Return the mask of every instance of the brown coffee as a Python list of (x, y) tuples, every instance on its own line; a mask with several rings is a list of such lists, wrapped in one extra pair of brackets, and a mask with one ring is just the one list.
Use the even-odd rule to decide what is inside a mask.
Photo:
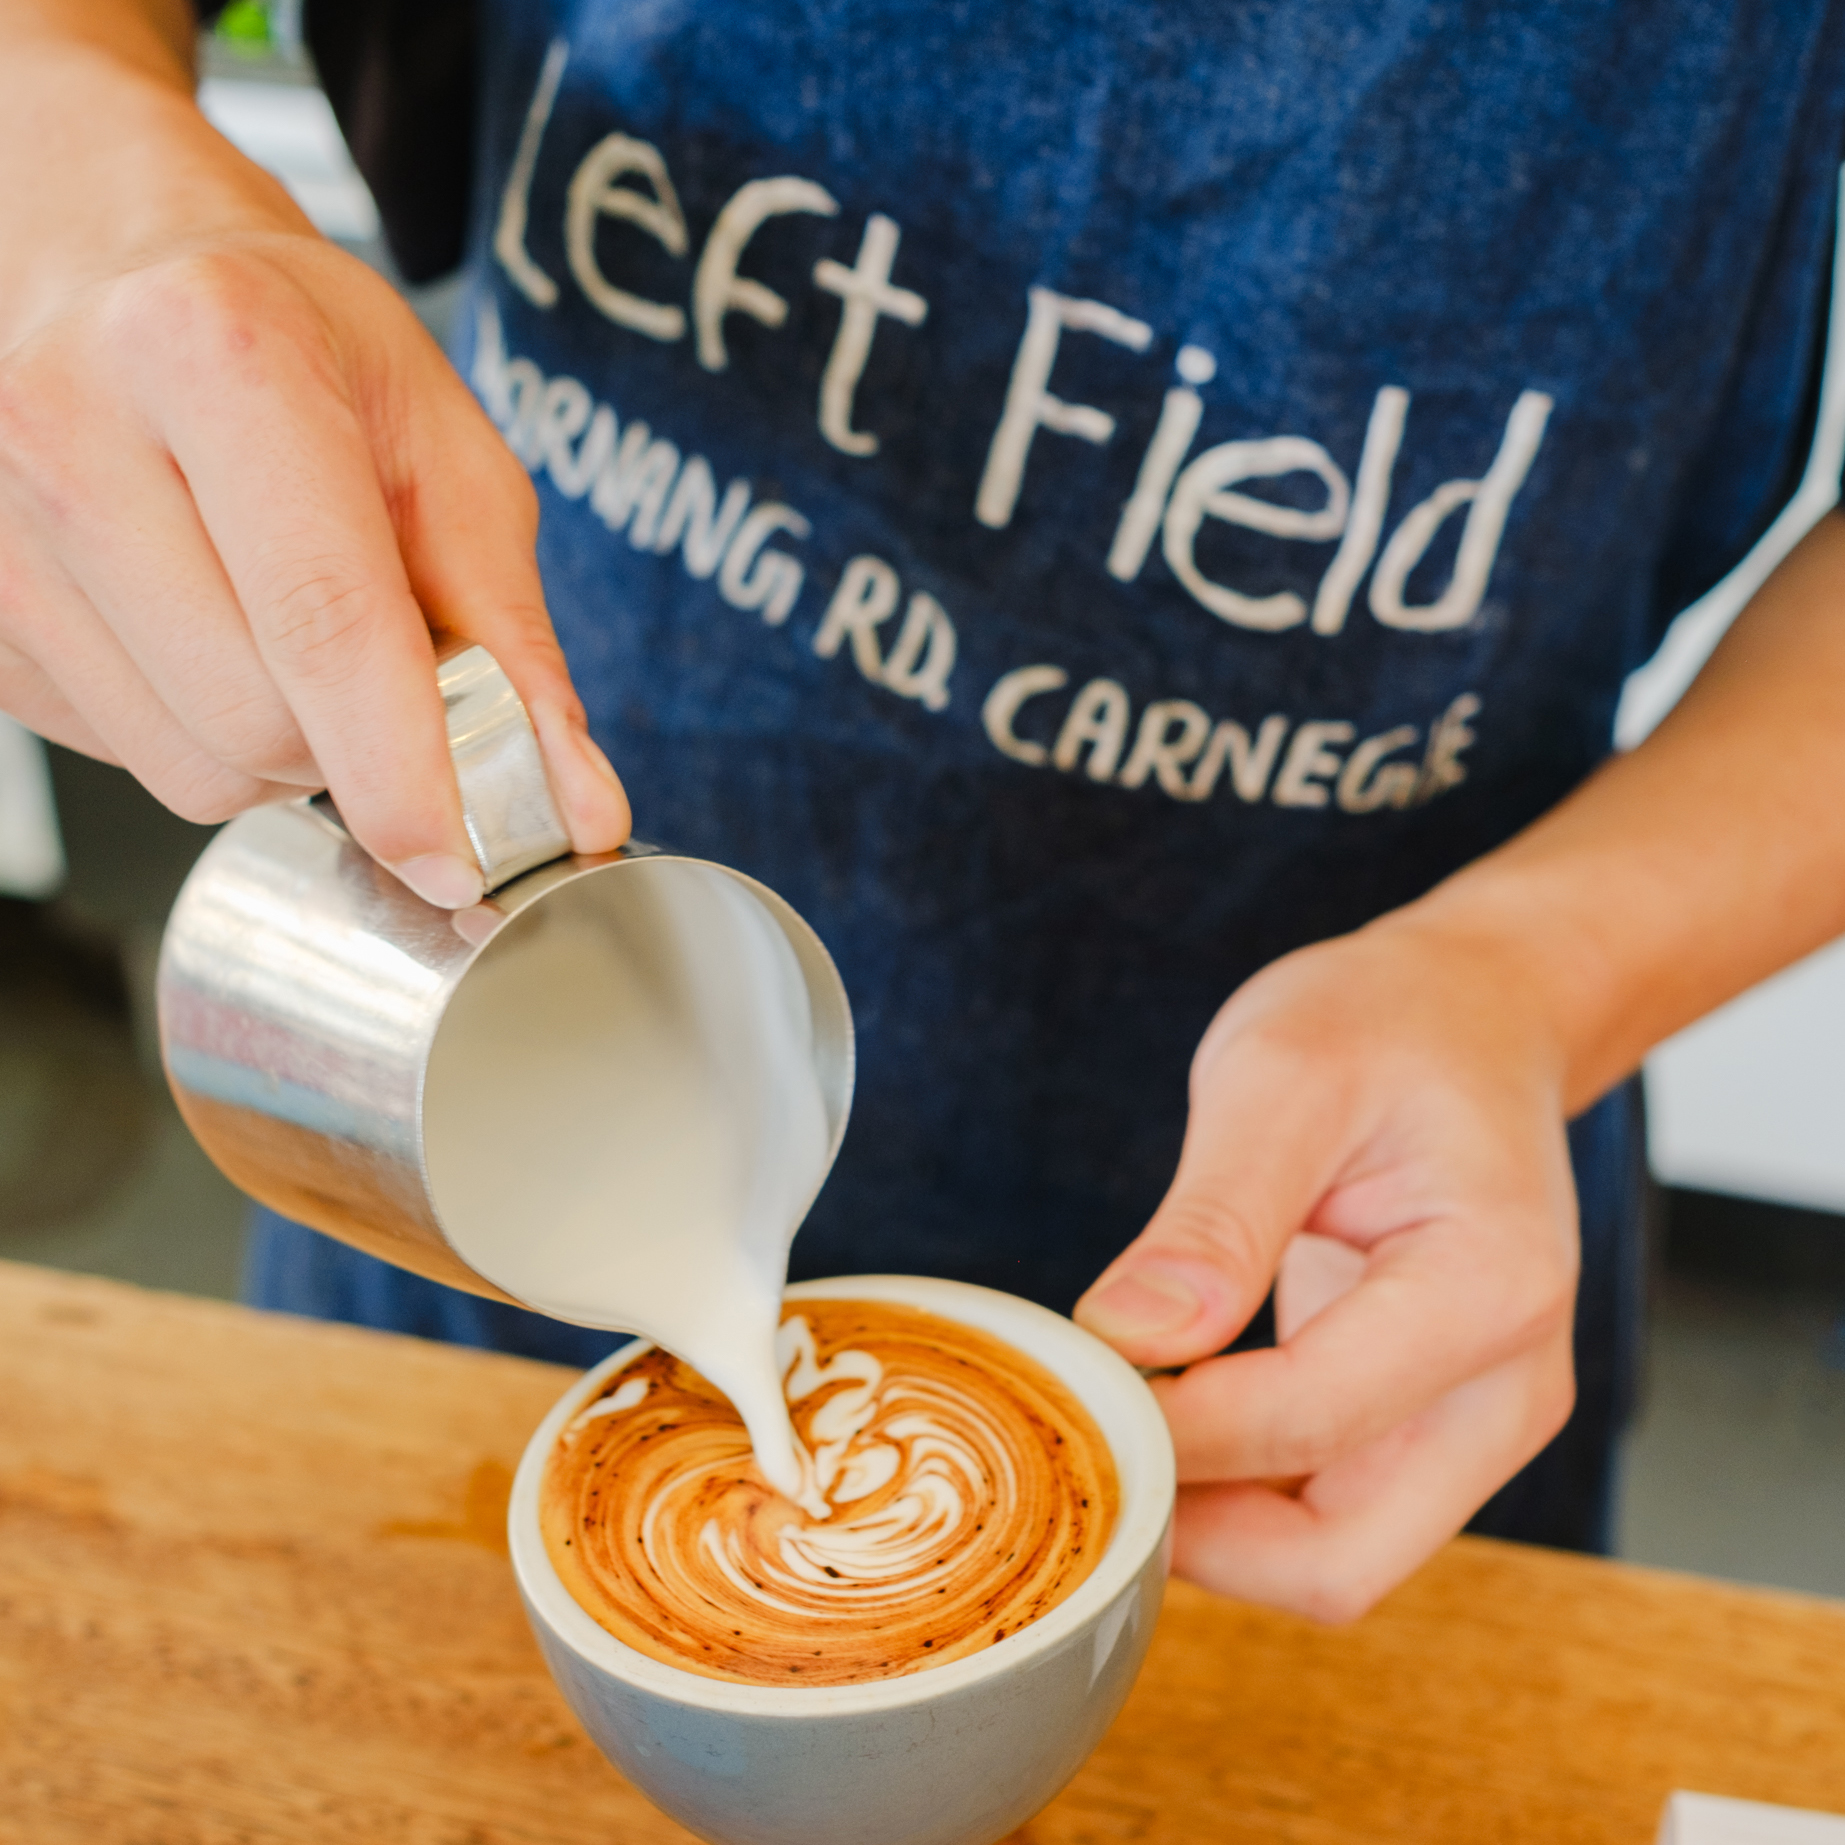
[(574, 1599), (617, 1639), (658, 1660), (708, 1676), (747, 1683), (822, 1686), (912, 1673), (998, 1645), (1063, 1600), (1086, 1578), (1106, 1547), (1119, 1505), (1115, 1467), (1099, 1428), (1070, 1391), (1039, 1363), (991, 1336), (907, 1305), (805, 1300), (787, 1307), (779, 1341), (791, 1414), (807, 1460), (801, 1504), (772, 1489), (756, 1467), (742, 1423), (728, 1401), (686, 1365), (655, 1348), (613, 1375), (566, 1429), (548, 1463), (541, 1495), (542, 1530), (550, 1559)]

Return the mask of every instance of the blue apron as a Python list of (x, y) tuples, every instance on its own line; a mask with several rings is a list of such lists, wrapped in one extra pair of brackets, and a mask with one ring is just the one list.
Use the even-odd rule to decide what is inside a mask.
[[(1809, 442), (1845, 101), (1840, 8), (1609, 2), (1516, 15), (1486, 4), (1153, 5), (836, 0), (802, 8), (590, 1), (488, 8), (461, 368), (541, 486), (544, 580), (593, 727), (629, 786), (639, 834), (737, 865), (782, 892), (816, 927), (841, 964), (861, 1033), (860, 1085), (843, 1154), (793, 1252), (796, 1275), (892, 1269), (966, 1277), (1066, 1307), (1158, 1203), (1180, 1148), (1190, 1053), (1223, 998), (1268, 960), (1412, 899), (1558, 802), (1607, 755), (1617, 694), (1676, 610), (1731, 568), (1784, 502)], [(1561, 1446), (1500, 1501), (1501, 1528), (1565, 1543), (1596, 1541), (1638, 1295), (1636, 1109), (1623, 1093), (1572, 1129), (1585, 1236), (1580, 1412)], [(251, 1270), (258, 1299), (586, 1362), (608, 1343), (451, 1296), (271, 1223)]]

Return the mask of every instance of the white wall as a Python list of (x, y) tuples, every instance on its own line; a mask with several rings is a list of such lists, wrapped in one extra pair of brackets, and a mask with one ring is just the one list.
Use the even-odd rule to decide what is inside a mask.
[(1845, 1213), (1845, 942), (1839, 942), (1756, 988), (1662, 1046), (1647, 1063), (1650, 1156), (1655, 1174), (1667, 1183)]

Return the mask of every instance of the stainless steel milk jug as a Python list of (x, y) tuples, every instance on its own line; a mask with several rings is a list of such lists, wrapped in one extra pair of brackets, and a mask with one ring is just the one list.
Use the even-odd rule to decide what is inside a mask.
[[(157, 982), (165, 1070), (187, 1124), (222, 1172), (260, 1202), (407, 1269), (489, 1297), (540, 1305), (458, 1236), (460, 1172), (504, 1174), (507, 1198), (575, 1163), (610, 1194), (614, 1230), (655, 1235), (673, 1218), (675, 1174), (695, 1185), (700, 1123), (677, 1121), (669, 1078), (681, 1034), (701, 1034), (709, 1094), (735, 1097), (739, 1085), (792, 1082), (817, 1096), (803, 1120), (824, 1139), (823, 1177), (844, 1132), (855, 1072), (851, 1013), (839, 973), (814, 931), (775, 893), (739, 872), (638, 843), (601, 857), (573, 856), (547, 787), (535, 736), (516, 694), (485, 650), (471, 647), (439, 668), (451, 748), (469, 831), (490, 894), (472, 910), (450, 913), (423, 902), (353, 842), (326, 798), (252, 810), (221, 829), (184, 885), (166, 929)], [(498, 981), (569, 1025), (575, 1060), (551, 1054), (549, 1028), (467, 997)], [(746, 1055), (741, 1024), (768, 1016), (800, 1067)], [(584, 1070), (617, 1078), (646, 1108), (581, 1107)], [(645, 1223), (621, 1227), (625, 1175), (646, 1166)], [(780, 1116), (745, 1096), (764, 1126), (740, 1158), (769, 1158)], [(584, 1025), (571, 984), (588, 980), (604, 993), (594, 1024)], [(515, 951), (522, 986), (504, 984)]]

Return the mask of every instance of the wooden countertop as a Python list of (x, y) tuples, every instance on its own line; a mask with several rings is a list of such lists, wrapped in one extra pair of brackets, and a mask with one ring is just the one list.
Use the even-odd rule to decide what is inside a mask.
[[(627, 1786), (577, 1730), (530, 1641), (503, 1553), (504, 1498), (523, 1443), (570, 1374), (534, 1363), (244, 1311), (0, 1262), (0, 1839), (27, 1845), (351, 1841), (372, 1845), (659, 1845), (688, 1837)], [(1019, 1836), (1034, 1845), (1255, 1840), (1327, 1845), (1489, 1840), (1649, 1845), (1665, 1795), (1677, 1786), (1845, 1812), (1845, 1606), (1481, 1542), (1459, 1541), (1365, 1621), (1334, 1633), (1173, 1586), (1149, 1663), (1124, 1715), (1071, 1787)]]

